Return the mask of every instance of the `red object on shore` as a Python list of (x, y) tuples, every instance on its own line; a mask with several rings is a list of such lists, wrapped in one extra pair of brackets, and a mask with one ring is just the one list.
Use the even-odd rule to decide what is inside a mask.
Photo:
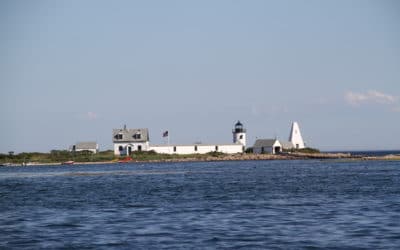
[(129, 156), (128, 156), (124, 158), (123, 159), (118, 161), (120, 163), (125, 163), (133, 161), (133, 159)]
[(74, 161), (65, 161), (67, 162), (62, 162), (62, 165), (70, 165), (74, 164)]

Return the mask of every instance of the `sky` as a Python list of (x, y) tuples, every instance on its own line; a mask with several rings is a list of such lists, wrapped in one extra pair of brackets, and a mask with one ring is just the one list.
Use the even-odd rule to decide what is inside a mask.
[(297, 120), (306, 145), (324, 150), (371, 150), (400, 149), (400, 1), (262, 1), (206, 1), (93, 1), (6, 1), (0, 1), (0, 152), (47, 152), (54, 149), (65, 149), (79, 141), (98, 141), (101, 150), (112, 149), (112, 128), (148, 128), (152, 144), (164, 143), (162, 132), (168, 129), (171, 143), (231, 143), (234, 123), (239, 119), (247, 129), (248, 145), (252, 145), (257, 138), (269, 138), (288, 139), (291, 123)]

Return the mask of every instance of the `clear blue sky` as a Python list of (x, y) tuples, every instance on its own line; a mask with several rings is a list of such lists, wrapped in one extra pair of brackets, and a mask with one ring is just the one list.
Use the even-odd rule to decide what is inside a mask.
[(78, 141), (96, 140), (103, 150), (112, 148), (111, 130), (126, 125), (131, 128), (146, 127), (150, 130), (151, 143), (162, 143), (162, 131), (169, 130), (171, 143), (191, 143), (198, 140), (207, 143), (231, 142), (231, 130), (236, 120), (241, 120), (247, 128), (249, 145), (257, 138), (288, 138), (291, 121), (298, 121), (307, 145), (325, 150), (342, 149), (400, 149), (400, 1), (164, 1), (0, 1), (0, 109), (1, 115), (0, 152), (17, 151), (48, 151), (52, 149), (64, 149)]

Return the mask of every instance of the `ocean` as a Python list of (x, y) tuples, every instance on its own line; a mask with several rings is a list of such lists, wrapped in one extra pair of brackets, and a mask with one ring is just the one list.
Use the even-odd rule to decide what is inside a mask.
[(287, 160), (281, 161), (190, 162), (182, 163), (149, 163), (24, 167), (0, 167), (0, 249), (238, 249), (398, 249), (400, 245), (400, 161), (381, 161)]
[(364, 156), (377, 157), (389, 155), (400, 155), (400, 150), (368, 150), (360, 151), (362, 150), (357, 151), (353, 151), (351, 150), (349, 151), (326, 151), (326, 153), (349, 153), (354, 156)]

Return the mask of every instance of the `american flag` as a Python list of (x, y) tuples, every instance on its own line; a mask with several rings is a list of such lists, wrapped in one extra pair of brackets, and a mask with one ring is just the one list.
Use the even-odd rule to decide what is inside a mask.
[(164, 132), (163, 133), (163, 137), (168, 137), (168, 130)]

